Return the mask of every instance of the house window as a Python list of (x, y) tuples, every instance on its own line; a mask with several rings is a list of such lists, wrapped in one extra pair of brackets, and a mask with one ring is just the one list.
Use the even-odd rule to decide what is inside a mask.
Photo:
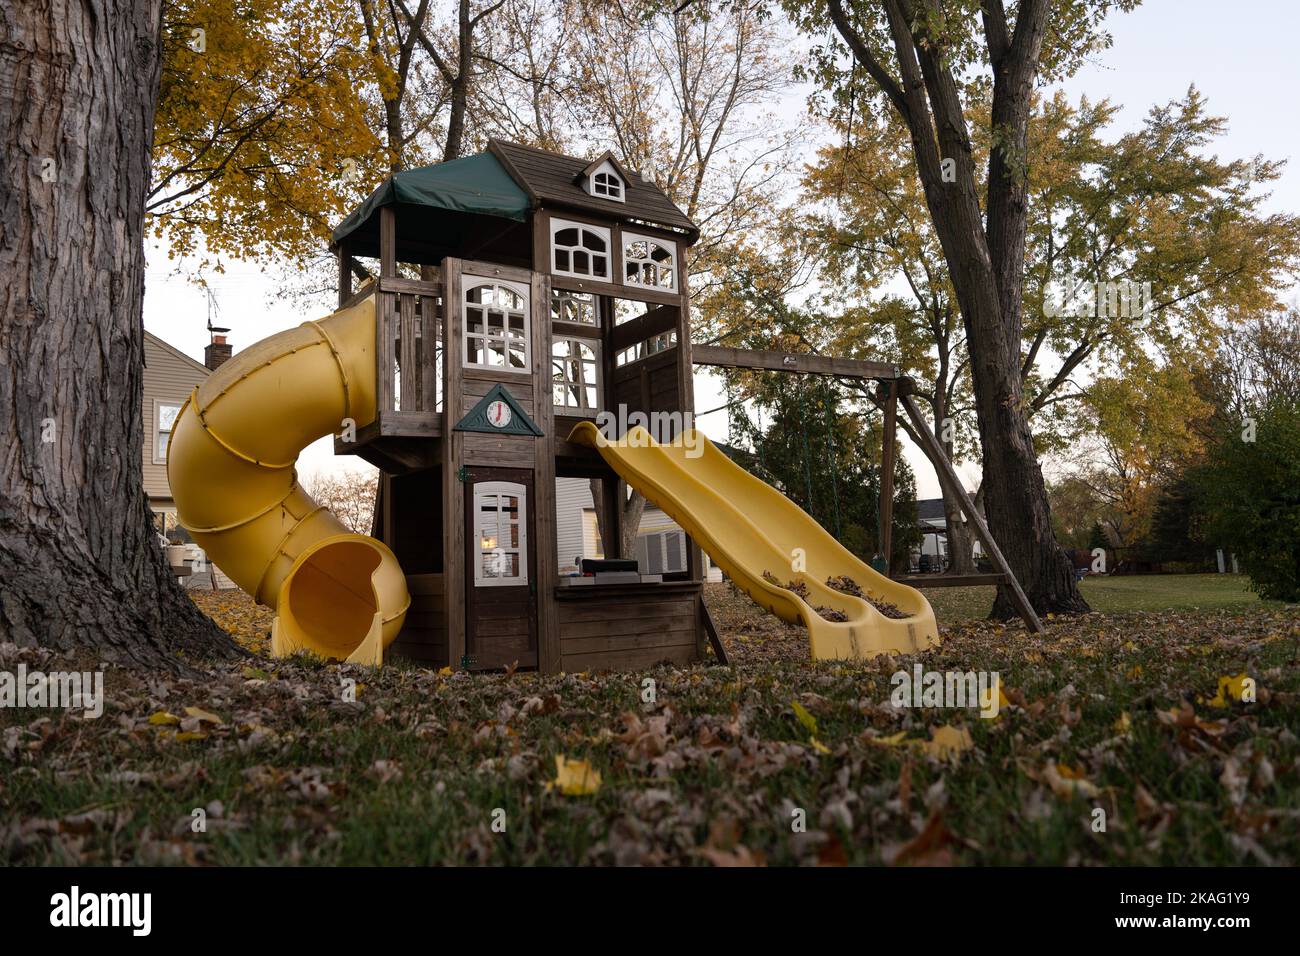
[(478, 279), (467, 275), (464, 279), (464, 329), (465, 365), (490, 367), (515, 371), (529, 371), (531, 360), (527, 318), (528, 298), (526, 289), (521, 285), (499, 281)]
[(556, 274), (610, 281), (609, 252), (610, 234), (608, 229), (557, 219), (551, 222), (552, 248), (552, 271)]
[(506, 482), (482, 482), (474, 485), (474, 532), (478, 559), (475, 563), (474, 578), (476, 586), (518, 586), (528, 584), (526, 533), (526, 488), (521, 484)]
[(622, 201), (623, 193), (622, 183), (617, 174), (605, 171), (595, 173), (592, 179), (592, 191), (594, 195)]
[(171, 433), (182, 407), (180, 403), (164, 402), (156, 402), (156, 431), (154, 462), (160, 464), (165, 463)]
[(624, 234), (624, 271), (626, 283), (672, 290), (675, 286), (676, 255), (674, 243), (634, 234)]
[(599, 314), (595, 294), (556, 289), (552, 291), (551, 306), (551, 320), (594, 326), (599, 325)]
[(598, 344), (591, 340), (578, 338), (554, 338), (552, 346), (553, 403), (556, 408), (595, 413), (598, 409), (598, 373), (599, 361)]

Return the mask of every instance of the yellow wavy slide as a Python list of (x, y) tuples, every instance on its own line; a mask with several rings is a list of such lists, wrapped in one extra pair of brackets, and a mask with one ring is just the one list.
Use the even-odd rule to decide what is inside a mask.
[[(568, 440), (597, 449), (608, 464), (651, 503), (673, 518), (751, 598), (789, 623), (803, 623), (809, 631), (812, 659), (862, 659), (889, 652), (913, 653), (939, 643), (934, 612), (921, 592), (885, 577), (857, 558), (790, 499), (733, 463), (702, 434), (688, 431), (670, 444), (657, 444), (643, 427), (633, 427), (617, 442), (609, 442), (590, 421), (573, 428)], [(886, 617), (869, 601), (829, 586), (827, 579), (849, 577), (867, 597), (894, 605), (906, 617)], [(802, 594), (781, 585), (793, 584)], [(827, 619), (826, 613), (844, 620)]]
[(273, 608), (272, 651), (278, 657), (303, 648), (329, 658), (377, 665), (401, 628), (409, 602), (405, 579), (393, 553), (378, 540), (350, 532), (300, 487), (294, 466), (299, 451), (317, 438), (340, 431), (348, 418), (361, 428), (376, 415), (375, 303), (373, 296), (353, 307), (262, 340), (225, 363), (196, 388), (179, 413), (168, 444), (167, 469), (179, 520), (212, 562), (263, 605)]

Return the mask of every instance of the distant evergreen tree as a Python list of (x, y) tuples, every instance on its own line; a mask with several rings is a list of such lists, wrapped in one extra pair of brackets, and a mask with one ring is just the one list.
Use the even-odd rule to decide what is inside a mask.
[[(761, 407), (762, 428), (740, 408), (733, 408), (730, 424), (734, 458), (746, 468), (786, 494), (856, 555), (869, 562), (875, 554), (878, 539), (880, 479), (879, 454), (881, 435), (866, 428), (836, 386), (812, 376), (771, 375), (754, 401)], [(921, 544), (915, 509), (916, 491), (915, 476), (901, 455), (896, 457), (891, 566), (905, 568), (911, 549)]]

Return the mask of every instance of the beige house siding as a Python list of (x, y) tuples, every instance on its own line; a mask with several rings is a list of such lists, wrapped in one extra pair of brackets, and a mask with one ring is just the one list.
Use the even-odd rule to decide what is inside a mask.
[(159, 407), (167, 404), (179, 406), (188, 398), (193, 389), (210, 374), (207, 368), (150, 333), (145, 332), (145, 362), (142, 411), (144, 422), (143, 465), (144, 488), (152, 503), (170, 504), (171, 494), (167, 480), (165, 458), (159, 447), (158, 426)]

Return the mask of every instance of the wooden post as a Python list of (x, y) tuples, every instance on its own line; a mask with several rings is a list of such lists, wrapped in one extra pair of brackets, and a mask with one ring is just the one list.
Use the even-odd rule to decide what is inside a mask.
[(881, 388), (885, 393), (884, 421), (882, 446), (879, 514), (879, 551), (886, 562), (887, 574), (892, 568), (892, 526), (897, 419), (897, 404), (898, 392), (896, 382), (891, 380), (881, 383)]
[(532, 574), (536, 595), (538, 670), (542, 673), (557, 673), (561, 666), (561, 646), (556, 595), (558, 576), (555, 449), (556, 441), (551, 370), (550, 280), (546, 274), (533, 271), (530, 278), (530, 316), (532, 345), (534, 420), (544, 434), (534, 440), (534, 495), (533, 510), (536, 534), (535, 565)]
[(602, 542), (604, 557), (608, 559), (623, 557), (621, 553), (622, 531), (622, 522), (626, 497), (625, 485), (611, 469), (608, 476), (601, 478), (602, 500), (594, 504), (602, 510), (602, 525), (605, 537)]
[(466, 585), (464, 488), (460, 475), (464, 462), (464, 434), (453, 430), (463, 413), (463, 365), (461, 334), (462, 315), (460, 305), (462, 285), (460, 259), (444, 259), (442, 270), (444, 286), (443, 355), (443, 379), (444, 383), (442, 473), (444, 609), (447, 631), (448, 665), (458, 669), (466, 650), (465, 589)]
[(976, 510), (973, 503), (948, 459), (944, 454), (941, 445), (921, 414), (910, 394), (902, 394), (902, 403), (905, 411), (921, 441), (922, 449), (934, 465), (941, 483), (958, 500), (967, 519), (971, 523), (998, 570), (1005, 576), (1003, 582), (1011, 593), (1013, 601), (1029, 629), (1037, 633), (1044, 633), (1044, 628), (983, 519)]
[(352, 294), (352, 258), (345, 242), (340, 242), (337, 247), (338, 273), (338, 298), (339, 308), (343, 308), (345, 304)]
[[(385, 412), (393, 412), (395, 405), (393, 376), (396, 363), (394, 330), (396, 325), (396, 293), (380, 291), (376, 303), (376, 360), (377, 364), (376, 401), (377, 418), (381, 418)], [(395, 209), (391, 206), (385, 206), (380, 209), (379, 231), (380, 243), (380, 273), (382, 278), (396, 277)]]
[[(694, 428), (694, 392), (689, 290), (685, 277), (684, 255), (679, 251), (678, 258), (679, 287), (682, 292), (679, 309), (677, 328), (678, 370), (678, 394), (680, 411), (690, 414), (689, 425)], [(702, 550), (696, 542), (688, 536), (687, 541), (687, 572), (691, 581), (704, 582), (704, 562)]]

